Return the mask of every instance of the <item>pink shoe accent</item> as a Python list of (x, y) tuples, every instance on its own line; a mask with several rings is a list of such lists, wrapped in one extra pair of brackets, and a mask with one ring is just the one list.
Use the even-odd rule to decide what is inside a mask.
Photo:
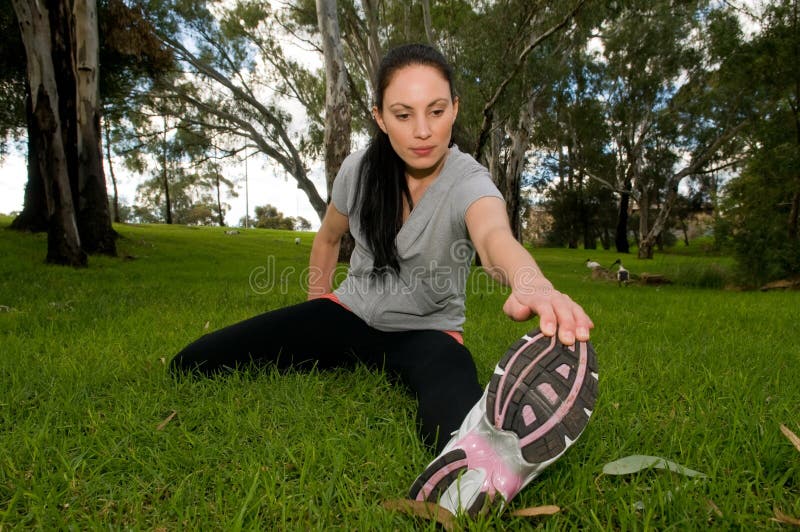
[(560, 375), (566, 380), (568, 380), (571, 369), (569, 365), (567, 364), (562, 364), (562, 365), (558, 367), (555, 371)]
[(466, 452), (468, 469), (484, 470), (486, 474), (482, 490), (491, 498), (499, 491), (506, 501), (510, 500), (519, 492), (523, 485), (523, 478), (506, 464), (503, 457), (497, 454), (489, 441), (477, 434), (471, 433), (464, 437), (457, 445)]
[(549, 383), (543, 383), (537, 386), (537, 391), (544, 396), (547, 401), (552, 405), (555, 405), (558, 401), (559, 398), (558, 395)]
[[(499, 410), (500, 398), (499, 392), (504, 389), (504, 385), (507, 373), (503, 374), (497, 387), (498, 393), (497, 401), (495, 403), (495, 426), (500, 429), (501, 427), (509, 406), (513, 398), (515, 389), (519, 387), (529, 373), (534, 370), (540, 360), (550, 353), (554, 349), (556, 342), (556, 338), (552, 336), (550, 346), (542, 351), (527, 367), (517, 378), (514, 385), (507, 395), (501, 411)], [(524, 350), (544, 336), (540, 333), (520, 347), (509, 360), (506, 367), (511, 368), (518, 357)]]
[(534, 411), (530, 405), (527, 404), (523, 406), (522, 414), (523, 418), (526, 425), (530, 425), (537, 420)]
[(423, 486), (415, 500), (422, 501), (426, 500), (432, 491), (441, 480), (453, 471), (456, 471), (464, 467), (468, 464), (467, 460), (460, 460), (449, 464), (436, 472)]
[(539, 428), (520, 440), (520, 449), (526, 446), (551, 430), (555, 425), (559, 423), (570, 410), (578, 397), (580, 391), (585, 377), (588, 364), (587, 344), (581, 341), (579, 355), (578, 372), (572, 387), (567, 397), (560, 406), (546, 422), (542, 424)]

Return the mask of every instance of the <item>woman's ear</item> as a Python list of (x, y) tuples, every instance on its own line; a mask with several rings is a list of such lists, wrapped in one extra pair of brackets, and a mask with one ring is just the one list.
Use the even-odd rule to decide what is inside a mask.
[(458, 96), (455, 96), (453, 100), (453, 123), (454, 123), (457, 117), (459, 108), (459, 100)]
[(385, 124), (383, 120), (380, 112), (375, 105), (372, 109), (372, 115), (378, 126), (383, 132), (388, 134), (386, 130)]

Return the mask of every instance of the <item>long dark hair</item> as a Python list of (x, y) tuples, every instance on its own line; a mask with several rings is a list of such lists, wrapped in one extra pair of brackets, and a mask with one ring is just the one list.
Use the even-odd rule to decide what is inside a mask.
[[(405, 164), (392, 147), (388, 135), (376, 126), (373, 135), (361, 162), (359, 173), (359, 182), (355, 201), (360, 209), (359, 218), (361, 229), (374, 256), (374, 273), (385, 273), (389, 269), (399, 271), (399, 259), (395, 240), (403, 221), (403, 199), (413, 206), (405, 175)], [(452, 68), (440, 52), (427, 45), (419, 44), (409, 44), (391, 49), (380, 63), (375, 90), (375, 106), (381, 112), (384, 93), (395, 73), (402, 68), (412, 65), (430, 66), (438, 70), (450, 85), (451, 99), (455, 99)]]

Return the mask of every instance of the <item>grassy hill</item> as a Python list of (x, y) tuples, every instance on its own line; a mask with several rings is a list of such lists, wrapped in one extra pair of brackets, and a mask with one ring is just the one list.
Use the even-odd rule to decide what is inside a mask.
[[(313, 235), (277, 231), (250, 230), (227, 236), (221, 228), (118, 225), (120, 258), (91, 257), (89, 269), (78, 270), (44, 265), (45, 236), (5, 231), (10, 219), (0, 220), (0, 528), (87, 529), (407, 529), (434, 525), (382, 509), (381, 501), (402, 497), (432, 456), (416, 439), (413, 400), (381, 375), (359, 368), (356, 372), (238, 374), (221, 379), (176, 381), (167, 375), (165, 364), (180, 349), (200, 335), (264, 311), (304, 300), (302, 278)], [(587, 432), (569, 452), (512, 502), (511, 509), (556, 503), (562, 512), (533, 522), (506, 513), (486, 516), (473, 528), (489, 530), (539, 525), (552, 529), (604, 528), (774, 528), (773, 510), (800, 517), (800, 454), (780, 432), (781, 423), (800, 434), (800, 346), (794, 337), (800, 294), (727, 291), (702, 287), (722, 287), (731, 263), (726, 258), (660, 254), (653, 262), (622, 257), (629, 271), (663, 273), (676, 283), (665, 287), (627, 286), (591, 279), (584, 263), (588, 257), (608, 265), (620, 256), (601, 251), (537, 249), (533, 254), (556, 286), (584, 305), (597, 325), (592, 338), (600, 360), (601, 394)], [(485, 383), (498, 357), (533, 324), (510, 322), (500, 311), (506, 292), (476, 271), (470, 281), (465, 338)], [(660, 456), (709, 475), (698, 481), (659, 469), (626, 476), (602, 475), (603, 464), (633, 454)]]

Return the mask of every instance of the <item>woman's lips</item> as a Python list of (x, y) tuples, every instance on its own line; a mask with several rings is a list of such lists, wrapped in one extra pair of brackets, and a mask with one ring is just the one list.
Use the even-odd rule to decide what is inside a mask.
[(427, 156), (433, 151), (434, 147), (423, 147), (421, 148), (412, 148), (411, 151), (418, 156)]

